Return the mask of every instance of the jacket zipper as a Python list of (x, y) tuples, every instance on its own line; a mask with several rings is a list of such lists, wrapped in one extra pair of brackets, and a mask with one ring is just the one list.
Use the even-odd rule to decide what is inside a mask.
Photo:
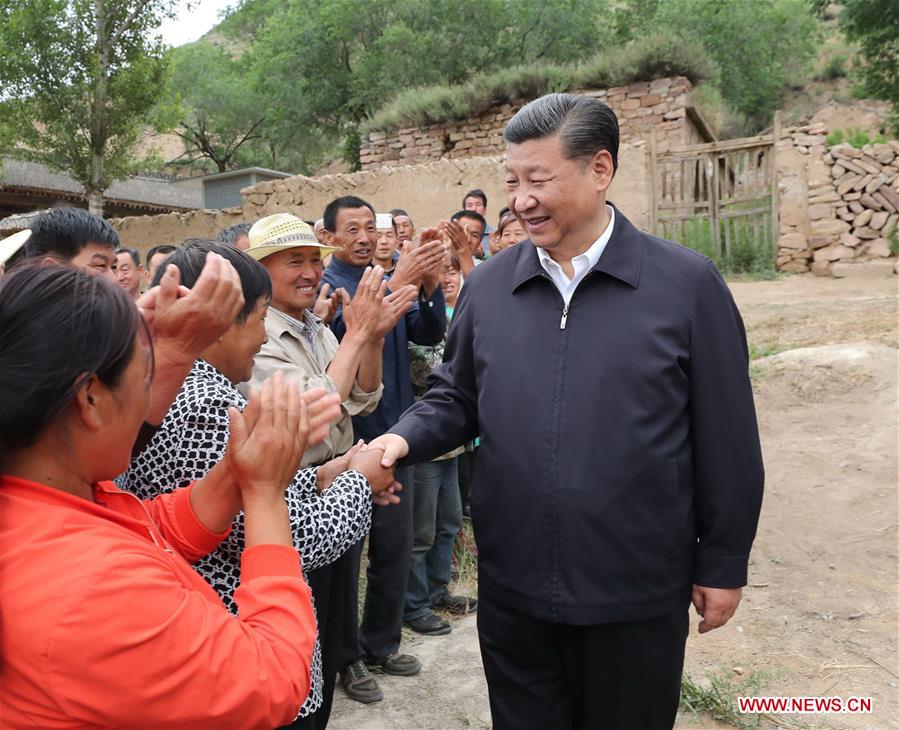
[(147, 519), (148, 523), (146, 527), (149, 536), (154, 544), (161, 549), (173, 555), (176, 553), (169, 547), (168, 547), (161, 535), (157, 538), (155, 525), (149, 512), (143, 502), (135, 495), (129, 492), (123, 490), (123, 493), (128, 495), (139, 503)]
[(563, 330), (566, 328), (567, 319), (568, 317), (569, 305), (565, 303), (562, 313), (560, 324), (560, 329)]

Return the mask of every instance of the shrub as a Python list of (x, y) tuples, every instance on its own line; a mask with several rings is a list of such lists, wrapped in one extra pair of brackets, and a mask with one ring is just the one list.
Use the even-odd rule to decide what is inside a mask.
[(463, 120), (484, 112), (493, 105), (520, 99), (532, 99), (551, 92), (569, 91), (579, 87), (605, 88), (670, 76), (685, 76), (695, 84), (718, 78), (718, 69), (698, 43), (659, 35), (649, 35), (624, 47), (602, 51), (581, 65), (567, 64), (535, 64), (514, 66), (494, 72), (477, 74), (466, 83), (453, 86), (432, 86), (411, 88), (400, 93), (361, 125), (363, 135), (373, 131)]
[(839, 129), (832, 130), (826, 137), (826, 144), (829, 148), (846, 142), (858, 150), (866, 145), (872, 143), (883, 143), (888, 140), (879, 132), (872, 137), (866, 132), (857, 128), (849, 128), (845, 130)]
[(823, 67), (816, 76), (816, 80), (827, 81), (832, 81), (841, 78), (847, 77), (848, 73), (846, 66), (847, 60), (846, 55), (839, 53), (830, 57)]

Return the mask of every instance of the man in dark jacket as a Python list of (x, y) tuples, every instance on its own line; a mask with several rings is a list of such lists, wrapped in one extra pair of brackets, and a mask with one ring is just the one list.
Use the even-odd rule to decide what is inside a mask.
[[(396, 479), (407, 489), (399, 504), (388, 508), (374, 507), (369, 538), (369, 560), (366, 595), (361, 626), (356, 626), (357, 587), (361, 542), (355, 549), (354, 566), (345, 595), (349, 605), (344, 608), (352, 623), (344, 627), (341, 657), (343, 687), (351, 698), (364, 703), (379, 701), (384, 696), (366, 665), (394, 675), (409, 676), (420, 672), (420, 664), (414, 656), (398, 653), (401, 636), (404, 603), (413, 539), (413, 477), (411, 468), (397, 470)], [(383, 393), (376, 409), (370, 415), (353, 417), (353, 434), (367, 442), (385, 433), (414, 401), (408, 351), (409, 342), (431, 346), (441, 342), (446, 328), (445, 303), (438, 285), (444, 253), (443, 244), (437, 241), (413, 249), (404, 248), (390, 281), (391, 291), (412, 283), (419, 291), (419, 299), (383, 340), (382, 369)], [(376, 216), (370, 204), (352, 195), (333, 200), (323, 213), (326, 243), (338, 247), (322, 279), (334, 292), (343, 289), (352, 297), (366, 268), (371, 262), (377, 241)], [(347, 330), (343, 318), (352, 314), (350, 306), (337, 310), (331, 326), (339, 340)]]
[(522, 107), (505, 130), (508, 204), (526, 226), (531, 240), (502, 252), (475, 269), (465, 283), (450, 329), (444, 364), (431, 375), (431, 388), (381, 440), (385, 465), (405, 456), (407, 464), (429, 459), (480, 434), (481, 445), (474, 475), (471, 510), (479, 551), (479, 635), (495, 728), (671, 728), (676, 715), (691, 600), (702, 617), (700, 634), (725, 624), (739, 603), (762, 498), (763, 473), (743, 323), (727, 288), (711, 261), (695, 252), (637, 230), (605, 197), (617, 165), (618, 127), (613, 111), (596, 99), (553, 93)]

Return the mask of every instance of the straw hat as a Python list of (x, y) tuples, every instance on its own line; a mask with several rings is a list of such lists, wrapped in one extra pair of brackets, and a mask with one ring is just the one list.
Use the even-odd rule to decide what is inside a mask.
[(17, 252), (23, 247), (31, 235), (31, 229), (25, 229), (0, 240), (0, 265), (4, 264)]
[(258, 261), (274, 253), (299, 247), (314, 247), (319, 249), (323, 258), (340, 248), (320, 244), (317, 239), (311, 227), (298, 217), (285, 213), (280, 213), (265, 217), (254, 223), (248, 233), (250, 248), (245, 252)]

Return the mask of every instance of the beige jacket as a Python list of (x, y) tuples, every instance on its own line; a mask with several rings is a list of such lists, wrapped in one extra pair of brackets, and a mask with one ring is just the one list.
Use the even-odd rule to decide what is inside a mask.
[[(279, 370), (283, 371), (286, 377), (299, 383), (304, 391), (321, 386), (330, 392), (337, 392), (337, 387), (326, 371), (338, 347), (339, 343), (329, 327), (322, 325), (320, 320), (307, 311), (305, 324), (313, 323), (318, 326), (312, 346), (291, 327), (283, 315), (270, 306), (265, 322), (268, 339), (255, 359), (252, 379), (239, 387), (245, 394), (250, 387), (258, 388), (264, 380)], [(383, 383), (373, 392), (365, 392), (355, 382), (348, 399), (342, 403), (342, 415), (332, 426), (329, 434), (324, 442), (307, 449), (303, 457), (302, 466), (318, 464), (346, 452), (354, 443), (351, 417), (357, 415), (367, 415), (376, 409), (383, 391)]]

